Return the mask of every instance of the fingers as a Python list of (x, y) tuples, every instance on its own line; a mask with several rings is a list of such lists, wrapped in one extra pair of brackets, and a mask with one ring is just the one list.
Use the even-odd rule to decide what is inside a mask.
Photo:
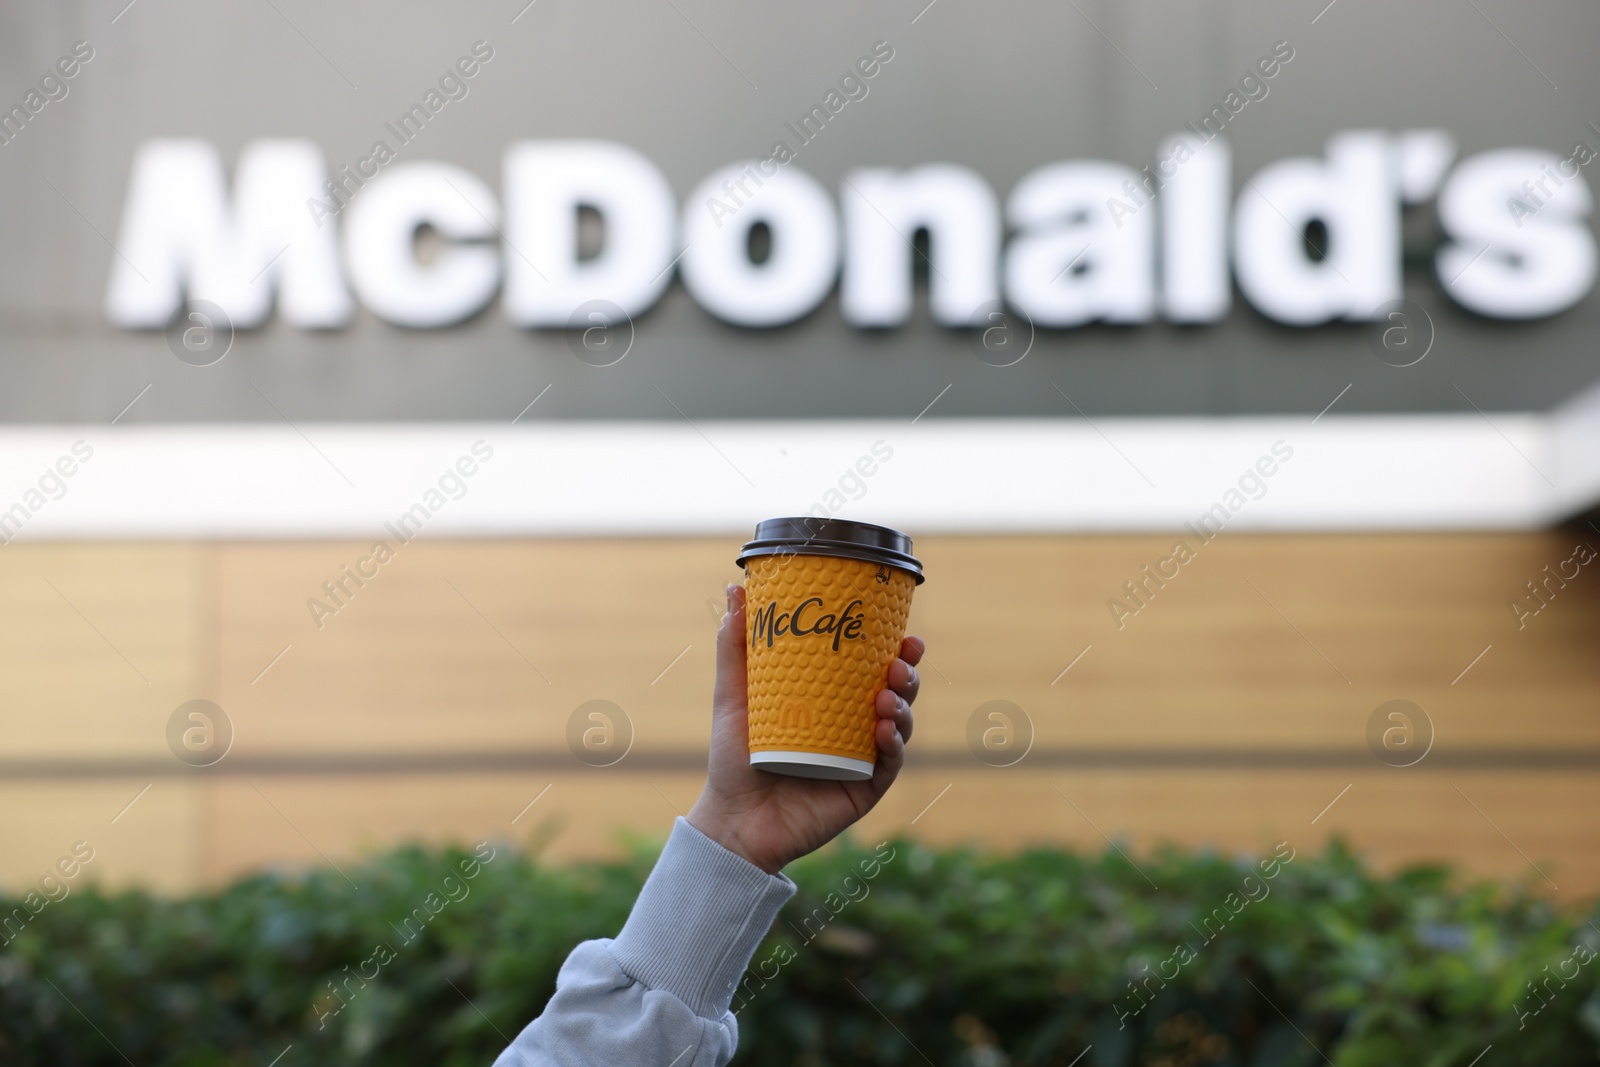
[(921, 661), (926, 649), (926, 643), (922, 638), (915, 636), (907, 636), (902, 643), (899, 657), (910, 665), (915, 666)]
[(879, 717), (880, 749), (885, 748), (885, 723), (892, 724), (895, 734), (902, 745), (911, 738), (915, 720), (911, 709), (920, 689), (920, 677), (913, 664), (922, 657), (926, 644), (919, 638), (909, 637), (902, 644), (902, 658), (892, 661), (887, 672), (887, 687), (875, 696), (875, 709)]
[(875, 734), (879, 755), (874, 773), (870, 783), (874, 796), (881, 797), (888, 790), (900, 772), (904, 763), (905, 743), (892, 718), (880, 718), (876, 723)]
[(888, 688), (904, 698), (908, 704), (914, 702), (920, 689), (920, 676), (913, 666), (902, 660), (894, 660), (888, 668), (886, 681)]
[(729, 584), (727, 588), (727, 612), (723, 617), (717, 634), (715, 684), (713, 706), (717, 713), (745, 708), (747, 699), (746, 654), (745, 641), (745, 590), (741, 585)]
[(890, 689), (879, 691), (875, 699), (875, 710), (879, 718), (879, 727), (885, 721), (892, 722), (902, 741), (909, 741), (914, 725), (914, 716), (909, 702)]
[(904, 765), (905, 747), (913, 733), (914, 717), (911, 705), (920, 690), (920, 678), (915, 668), (925, 655), (926, 643), (920, 637), (910, 636), (903, 639), (899, 658), (891, 663), (887, 673), (887, 687), (875, 696), (875, 711), (879, 717), (875, 725), (875, 737), (879, 754), (876, 767), (870, 785), (873, 795), (881, 798), (894, 782)]

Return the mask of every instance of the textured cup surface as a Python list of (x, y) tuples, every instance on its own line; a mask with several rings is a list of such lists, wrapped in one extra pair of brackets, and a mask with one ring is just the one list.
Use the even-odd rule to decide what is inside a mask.
[(915, 580), (906, 570), (883, 564), (818, 555), (776, 555), (749, 559), (746, 568), (746, 622), (750, 752), (777, 751), (817, 754), (876, 762), (874, 698), (885, 685), (888, 665), (896, 658), (905, 633)]

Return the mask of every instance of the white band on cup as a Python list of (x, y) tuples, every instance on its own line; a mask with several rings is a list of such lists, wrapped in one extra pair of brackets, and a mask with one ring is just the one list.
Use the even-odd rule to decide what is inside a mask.
[(871, 779), (875, 769), (874, 763), (856, 759), (820, 753), (800, 751), (759, 751), (750, 753), (751, 766), (758, 766), (767, 771), (799, 777), (850, 781)]

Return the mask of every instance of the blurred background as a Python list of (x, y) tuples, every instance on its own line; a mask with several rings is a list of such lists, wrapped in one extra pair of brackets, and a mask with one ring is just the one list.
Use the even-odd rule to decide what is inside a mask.
[(1507, 4), (1101, 0), (780, 5), (469, 2), (449, 6), (115, 0), (12, 7), (0, 19), (0, 588), (0, 885), (17, 890), (86, 840), (96, 880), (174, 893), (213, 888), (250, 872), (340, 864), (404, 841), (540, 840), (559, 858), (615, 855), (622, 832), (662, 836), (702, 784), (715, 631), (740, 544), (771, 515), (837, 515), (906, 529), (926, 566), (911, 625), (930, 645), (908, 771), (860, 834), (975, 844), (1312, 849), (1338, 834), (1383, 866), (1434, 858), (1573, 898), (1600, 890), (1600, 756), (1599, 401), (1590, 162), (1600, 144), (1594, 5), (1551, 2), (1532, 20)]

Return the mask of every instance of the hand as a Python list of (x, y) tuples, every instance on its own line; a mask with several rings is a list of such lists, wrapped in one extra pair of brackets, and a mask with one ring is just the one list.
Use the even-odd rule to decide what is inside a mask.
[(790, 777), (756, 769), (749, 764), (744, 587), (728, 585), (728, 611), (719, 627), (709, 774), (705, 788), (687, 817), (690, 824), (723, 846), (771, 874), (826, 843), (873, 808), (894, 781), (903, 766), (905, 745), (913, 730), (912, 704), (921, 685), (915, 667), (925, 653), (925, 641), (908, 636), (887, 672), (887, 687), (875, 695), (877, 759), (874, 777), (865, 781), (834, 781)]

